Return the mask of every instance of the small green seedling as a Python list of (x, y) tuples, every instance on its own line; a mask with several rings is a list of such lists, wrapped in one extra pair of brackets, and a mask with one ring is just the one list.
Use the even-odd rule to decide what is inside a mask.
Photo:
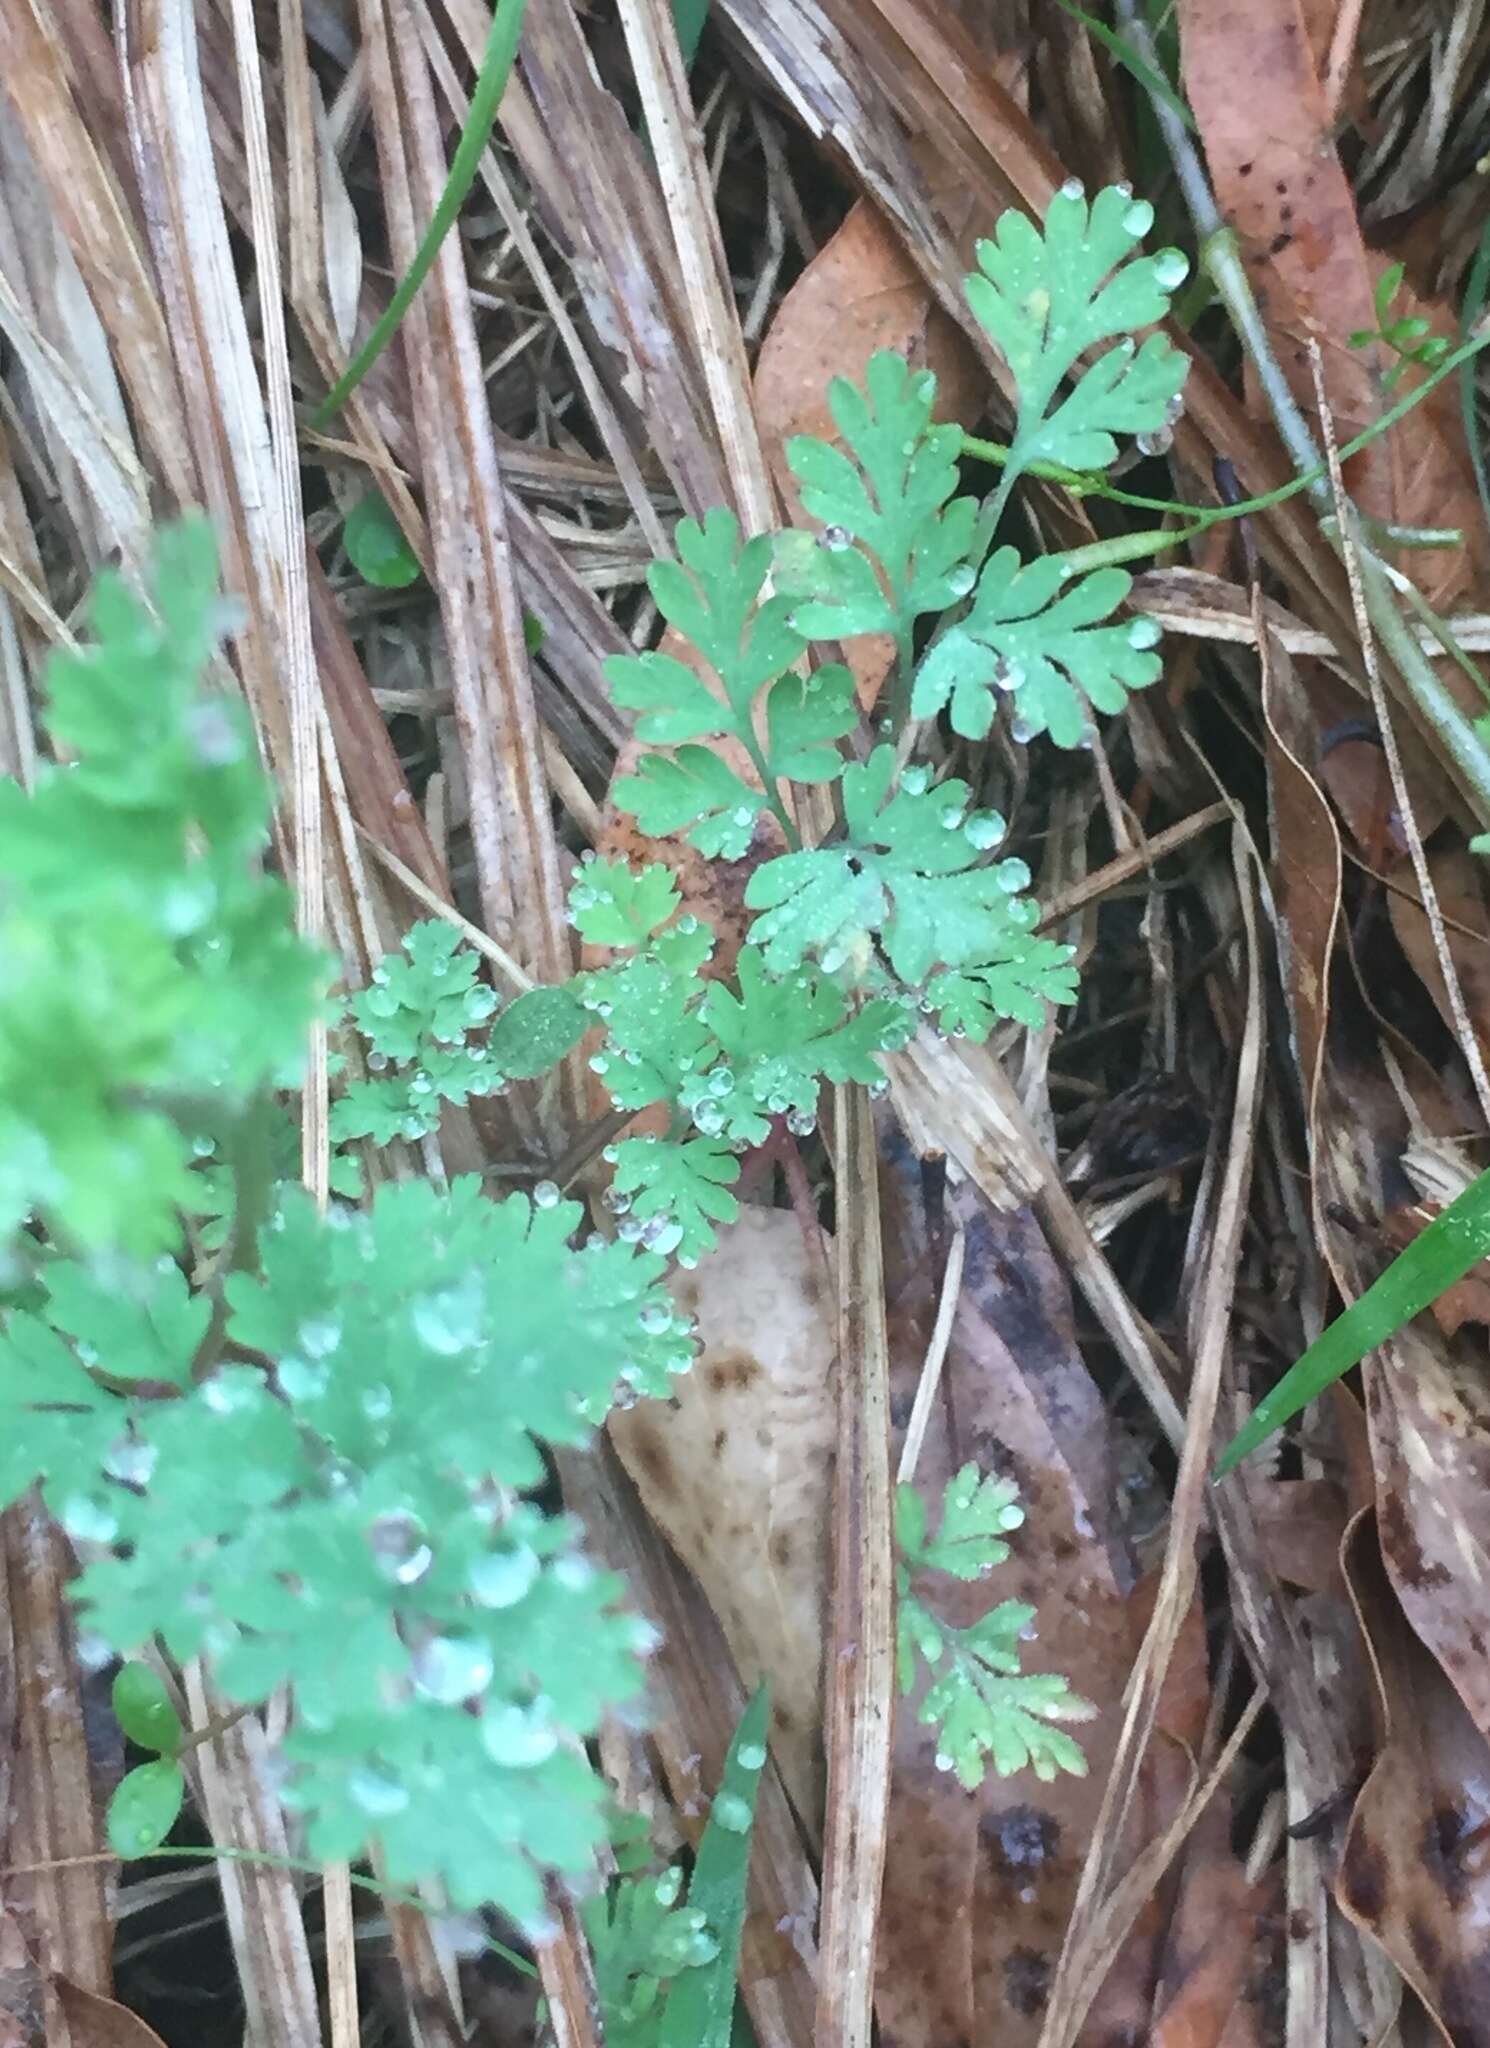
[(134, 1858), (150, 1853), (163, 1842), (180, 1814), (186, 1785), (178, 1756), (185, 1734), (176, 1708), (158, 1674), (146, 1663), (131, 1660), (121, 1667), (112, 1684), (112, 1704), (124, 1737), (138, 1748), (155, 1753), (152, 1760), (127, 1772), (108, 1803), (107, 1828), (110, 1844), (122, 1858)]
[(937, 1570), (968, 1584), (981, 1580), (1010, 1555), (1004, 1537), (1026, 1519), (1010, 1481), (980, 1474), (970, 1463), (945, 1484), (939, 1526), (930, 1534), (924, 1501), (908, 1484), (897, 1488), (898, 1675), (902, 1694), (912, 1693), (924, 1664), (932, 1681), (918, 1711), (918, 1720), (938, 1731), (937, 1767), (952, 1772), (970, 1792), (983, 1784), (988, 1761), (1001, 1778), (1029, 1767), (1045, 1782), (1062, 1772), (1085, 1776), (1087, 1763), (1078, 1742), (1053, 1724), (1092, 1720), (1097, 1709), (1072, 1692), (1064, 1676), (1024, 1674), (1020, 1646), (1032, 1634), (1036, 1610), (1024, 1603), (1006, 1600), (963, 1629), (942, 1622), (913, 1590), (916, 1574)]
[(1449, 338), (1433, 335), (1430, 321), (1420, 316), (1400, 316), (1393, 321), (1387, 317), (1404, 280), (1404, 265), (1399, 262), (1389, 266), (1378, 281), (1374, 295), (1377, 329), (1352, 331), (1347, 340), (1353, 349), (1378, 344), (1390, 349), (1397, 358), (1383, 373), (1383, 388), (1391, 392), (1409, 367), (1433, 370), (1445, 359), (1453, 344)]
[(343, 530), (343, 544), (354, 568), (367, 584), (382, 588), (404, 588), (418, 580), (420, 565), (392, 511), (380, 492), (372, 491), (359, 498), (346, 515)]

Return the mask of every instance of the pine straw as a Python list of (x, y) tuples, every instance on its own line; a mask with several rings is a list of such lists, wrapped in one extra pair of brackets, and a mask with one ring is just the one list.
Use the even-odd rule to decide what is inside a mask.
[[(937, 0), (718, 0), (700, 71), (684, 79), (666, 0), (629, 0), (582, 17), (571, 0), (536, 0), (481, 183), (387, 356), (326, 432), (298, 424), (375, 320), (433, 208), (488, 24), (480, 0), (279, 0), (276, 8), (133, 0), (110, 35), (86, 0), (0, 6), (0, 329), (8, 342), (0, 426), (0, 770), (30, 779), (41, 668), (101, 561), (140, 562), (153, 519), (192, 503), (211, 511), (245, 615), (233, 666), (285, 795), (277, 844), (309, 930), (326, 930), (355, 980), (412, 917), (449, 907), (515, 983), (569, 972), (564, 877), (600, 827), (609, 767), (628, 730), (600, 683), (602, 661), (655, 631), (640, 577), (676, 515), (731, 503), (750, 529), (776, 518), (749, 359), (785, 289), (861, 193), (878, 202), (934, 299), (984, 356), (995, 432), (1005, 375), (960, 300), (970, 230), (938, 210), (927, 151), (952, 173), (975, 231), (1010, 203), (1038, 209), (1066, 175), (1121, 176), (1114, 76), (1059, 10), (1013, 11), (992, 67)], [(1258, 652), (1359, 661), (1345, 574), (1296, 499), (1255, 526), (1273, 590), (1259, 609), (1216, 554), (1141, 577), (1134, 596), (1175, 638), (1168, 696), (1137, 707), (1114, 755), (1034, 770), (995, 749), (982, 769), (1087, 963), (1083, 1006), (1066, 1031), (979, 1050), (921, 1038), (894, 1062), (894, 1107), (923, 1157), (948, 1160), (998, 1207), (1033, 1206), (1089, 1311), (1088, 1354), (1117, 1407), (1143, 1423), (1170, 1498), (1159, 1601), (1126, 1697), (1121, 1744), (1047, 2010), (1041, 2048), (1072, 2042), (1098, 1979), (1219, 1785), (1252, 1784), (1260, 1714), (1295, 1818), (1347, 1783), (1352, 1763), (1319, 1692), (1321, 1668), (1265, 1561), (1252, 1479), (1207, 1494), (1212, 1434), (1240, 1413), (1248, 1362), (1270, 1375), (1297, 1349), (1324, 1296), (1302, 1200), (1295, 1081), (1265, 1028), (1272, 928), (1259, 910), (1264, 858), (1247, 834)], [(745, 1976), (761, 2048), (867, 2048), (890, 1733), (890, 1557), (884, 1308), (873, 1130), (862, 1101), (838, 1105), (836, 1212), (844, 1373), (832, 1629), (830, 1822), (820, 1877), (778, 1784), (763, 1790)], [(7, 1602), (8, 1865), (49, 1866), (5, 1890), (42, 1972), (107, 1995), (119, 1886), (104, 1860), (81, 1731), (97, 1689), (62, 1632), (59, 1540), (18, 1509), (4, 1517)], [(378, 2038), (401, 2011), (422, 2041), (456, 2044), (491, 1987), (408, 1907), (378, 1922), (280, 1868), (223, 1862), (218, 1877), (237, 1994), (259, 2048)], [(1468, 187), (1490, 100), (1481, 12), (1465, 3), (1450, 18), (1346, 5), (1336, 19), (1328, 85), (1347, 122), (1377, 112), (1357, 172), (1367, 218), (1442, 206), (1440, 288), (1455, 290), (1478, 232)], [(746, 1697), (715, 1619), (659, 1539), (613, 1457), (565, 1462), (567, 1493), (664, 1632), (648, 1745), (610, 1733), (605, 1761), (685, 1836)], [(1240, 1652), (1257, 1689), (1215, 1711), (1214, 1740), (1171, 1827), (1129, 1871), (1111, 1864), (1209, 1525), (1225, 1558), (1227, 1597), (1211, 1609), (1219, 1668)], [(1342, 1925), (1327, 1949), (1324, 1862), (1302, 1838), (1284, 1847), (1288, 1908), (1311, 1932), (1289, 1977), (1289, 2043), (1322, 2042), (1331, 1990), (1365, 2024), (1391, 2010), (1392, 1973)], [(1228, 1119), (1197, 1175), (1117, 1141), (1085, 1148), (1123, 1187), (1078, 1193), (1064, 1168), (1138, 1072), (1175, 1075)], [(266, 1767), (276, 1712), (197, 1751), (198, 1799), (217, 1843), (282, 1858), (294, 1850)], [(446, 1130), (446, 1161), (537, 1174), (584, 1129), (582, 1075)], [(1249, 492), (1285, 479), (1276, 444), (1205, 361), (1196, 363), (1174, 469), (1192, 496), (1223, 452)], [(429, 580), (408, 594), (369, 596), (338, 550), (339, 512), (370, 486), (383, 490)], [(586, 1965), (565, 1903), (542, 1965), (560, 2039), (590, 2048)], [(325, 1047), (307, 1093), (305, 1176), (325, 1192)], [(1055, 540), (1093, 538), (1088, 510), (1033, 488), (1031, 514)], [(1258, 1870), (1279, 1850), (1276, 1801), (1255, 1829)], [(222, 1997), (196, 2039), (231, 2037), (234, 2010)], [(1298, 1299), (1275, 1279), (1282, 1247), (1300, 1263)], [(1490, 620), (1471, 618), (1462, 643), (1490, 647)], [(198, 1718), (212, 1703), (196, 1671), (185, 1682)], [(543, 628), (538, 661), (525, 653), (524, 613)], [(66, 2037), (51, 1988), (47, 2039)]]

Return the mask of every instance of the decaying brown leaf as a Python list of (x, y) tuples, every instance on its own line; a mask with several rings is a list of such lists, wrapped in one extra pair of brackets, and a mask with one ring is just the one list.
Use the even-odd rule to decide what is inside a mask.
[(1342, 1907), (1383, 1945), (1435, 2019), (1443, 2039), (1457, 2048), (1482, 2048), (1490, 2038), (1490, 1745), (1434, 1664), (1403, 1625), (1376, 1546), (1370, 1515), (1361, 1515), (1352, 1527), (1346, 1562), (1360, 1620), (1372, 1649), (1385, 1723), (1385, 1738), (1352, 1816), (1336, 1888)]
[(702, 1353), (668, 1405), (651, 1401), (612, 1416), (609, 1434), (646, 1507), (711, 1600), (747, 1685), (771, 1679), (772, 1747), (800, 1815), (815, 1835), (820, 1830), (822, 1801), (821, 1668), (828, 1562), (829, 1483), (835, 1438), (832, 1369), (835, 1345), (826, 1259), (822, 1245), (809, 1245), (791, 1211), (748, 1208), (720, 1233), (720, 1250), (705, 1273), (679, 1275), (675, 1298), (698, 1322)]

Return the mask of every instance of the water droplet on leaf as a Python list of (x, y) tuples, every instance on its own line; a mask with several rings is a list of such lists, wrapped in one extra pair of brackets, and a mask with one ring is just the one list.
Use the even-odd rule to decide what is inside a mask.
[(430, 1637), (414, 1654), (412, 1669), (416, 1689), (426, 1697), (443, 1704), (458, 1704), (483, 1692), (490, 1683), (494, 1672), (493, 1658), (486, 1645), (474, 1637), (447, 1635)]

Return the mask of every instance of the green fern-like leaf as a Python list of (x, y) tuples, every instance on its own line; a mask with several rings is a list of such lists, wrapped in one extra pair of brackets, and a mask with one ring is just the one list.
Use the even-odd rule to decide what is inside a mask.
[(1034, 905), (1020, 907), (1019, 894), (1029, 882), (1029, 870), (1017, 859), (981, 865), (982, 855), (1003, 836), (1003, 821), (991, 812), (968, 812), (968, 786), (954, 779), (933, 786), (925, 769), (909, 769), (896, 780), (895, 751), (886, 745), (845, 773), (843, 788), (846, 837), (841, 843), (779, 857), (758, 869), (747, 886), (746, 904), (762, 913), (751, 926), (751, 942), (760, 946), (766, 966), (787, 973), (813, 953), (830, 973), (852, 959), (870, 934), (879, 936), (894, 972), (906, 987), (918, 987), (935, 965), (959, 966), (998, 956), (1007, 933), (1035, 922)]
[(716, 1246), (715, 1224), (734, 1222), (740, 1207), (728, 1188), (739, 1178), (740, 1164), (728, 1145), (718, 1139), (700, 1136), (681, 1141), (650, 1138), (626, 1139), (610, 1149), (615, 1168), (613, 1208), (623, 1201), (631, 1217), (645, 1227), (661, 1219), (665, 1227), (648, 1235), (648, 1244), (663, 1255), (675, 1252), (690, 1265)]
[(159, 536), (149, 609), (117, 576), (102, 577), (90, 603), (95, 640), (49, 665), (50, 728), (76, 757), (68, 766), (43, 765), (31, 792), (0, 782), (0, 1240), (35, 1210), (75, 1244), (147, 1254), (173, 1242), (176, 1210), (191, 1200), (190, 1143), (167, 1105), (192, 1095), (215, 1101), (225, 1122), (265, 1084), (295, 1082), (327, 965), (295, 936), (286, 889), (262, 871), (271, 799), (243, 705), (202, 691), (199, 678), (225, 625), (210, 529), (191, 520)]
[(477, 959), (458, 930), (440, 919), (415, 924), (405, 936), (401, 951), (387, 956), (373, 972), (372, 985), (352, 998), (350, 1012), (366, 1042), (371, 1079), (350, 1084), (332, 1107), (331, 1131), (338, 1141), (367, 1136), (380, 1144), (426, 1136), (438, 1128), (441, 1106), (496, 1092), (508, 1081), (536, 1077), (559, 1062), (582, 1037), (588, 1021), (574, 996), (562, 987), (539, 987), (523, 993), (498, 1014), (498, 996), (477, 979)]
[(917, 717), (932, 717), (950, 701), (952, 728), (968, 738), (983, 738), (991, 725), (996, 691), (1008, 692), (1015, 706), (1014, 736), (1023, 742), (1045, 731), (1062, 747), (1080, 746), (1090, 730), (1089, 706), (1100, 712), (1121, 712), (1131, 691), (1151, 684), (1161, 673), (1157, 627), (1147, 618), (1106, 625), (1132, 585), (1129, 575), (1117, 568), (1102, 568), (1071, 583), (1060, 555), (1022, 564), (1014, 548), (1001, 548), (985, 566), (968, 616), (940, 638), (922, 663), (914, 684), (913, 711)]
[(1076, 1002), (1079, 981), (1071, 946), (1013, 927), (1002, 937), (998, 958), (932, 976), (926, 987), (926, 1000), (944, 1033), (981, 1043), (1000, 1019), (1008, 1019), (1031, 1030), (1041, 1030), (1047, 1021), (1047, 1004), (1066, 1005)]
[[(978, 271), (965, 281), (969, 306), (1008, 362), (1017, 383), (1018, 411), (1005, 472), (1006, 485), (1037, 460), (1080, 471), (1104, 468), (1116, 458), (1115, 434), (1155, 434), (1164, 429), (1185, 377), (1186, 359), (1158, 334), (1136, 347), (1131, 335), (1167, 316), (1170, 295), (1187, 275), (1186, 259), (1172, 248), (1146, 258), (1131, 253), (1153, 224), (1153, 209), (1120, 187), (1105, 188), (1090, 205), (1074, 181), (1053, 195), (1042, 229), (1017, 210), (1003, 214), (992, 238), (977, 245)], [(1090, 365), (1060, 402), (1056, 395), (1088, 350), (1115, 337), (1124, 338)]]
[(462, 1904), (496, 1898), (521, 1915), (538, 1911), (537, 1863), (578, 1871), (599, 1835), (598, 1786), (573, 1743), (638, 1686), (639, 1623), (616, 1611), (620, 1586), (587, 1566), (568, 1522), (540, 1514), (520, 1496), (546, 1476), (537, 1442), (580, 1442), (619, 1382), (658, 1395), (689, 1358), (689, 1329), (659, 1285), (663, 1260), (625, 1241), (572, 1250), (581, 1209), (550, 1194), (490, 1202), (471, 1178), (443, 1192), (421, 1182), (384, 1186), (367, 1214), (318, 1215), (308, 1195), (289, 1189), (261, 1241), (260, 1269), (229, 1280), (229, 1339), (263, 1364), (222, 1363), (200, 1382), (191, 1373), (210, 1305), (190, 1298), (175, 1266), (120, 1268), (103, 1281), (85, 1268), (49, 1267), (45, 1309), (11, 1316), (0, 1350), (1, 1470), (8, 1500), (36, 1479), (90, 1560), (76, 1589), (91, 1626), (124, 1651), (159, 1633), (178, 1658), (207, 1653), (226, 1697), (253, 1704), (287, 1681), (297, 1694), (287, 1797), (306, 1811), (315, 1854), (354, 1857), (376, 1840), (398, 1882), (438, 1881)]
[(930, 1531), (925, 1503), (910, 1485), (900, 1485), (896, 1495), (897, 1583), (897, 1671), (901, 1693), (911, 1694), (924, 1668), (932, 1680), (918, 1711), (919, 1721), (938, 1730), (937, 1766), (954, 1771), (969, 1791), (981, 1786), (989, 1760), (998, 1776), (1007, 1776), (1029, 1766), (1046, 1782), (1062, 1771), (1085, 1776), (1086, 1760), (1078, 1744), (1053, 1723), (1091, 1720), (1096, 1710), (1072, 1692), (1065, 1677), (1023, 1673), (1020, 1643), (1030, 1634), (1035, 1610), (1019, 1602), (1002, 1602), (963, 1630), (941, 1621), (911, 1590), (913, 1572), (937, 1570), (968, 1583), (981, 1580), (1009, 1557), (1006, 1536), (1025, 1521), (1013, 1483), (968, 1464), (945, 1483), (937, 1528)]
[(613, 794), (618, 805), (636, 817), (644, 832), (657, 838), (685, 831), (688, 839), (710, 858), (741, 860), (750, 847), (758, 814), (769, 806), (765, 792), (745, 782), (711, 748), (686, 744), (670, 756), (644, 754), (634, 775), (617, 778)]
[(899, 354), (882, 350), (869, 360), (864, 391), (840, 377), (829, 385), (828, 402), (848, 452), (808, 435), (788, 442), (787, 458), (802, 487), (803, 508), (825, 528), (819, 540), (784, 535), (776, 556), (781, 586), (802, 596), (791, 617), (797, 630), (816, 637), (844, 638), (874, 631), (905, 635), (919, 616), (944, 610), (971, 589), (976, 501), (955, 497), (962, 435), (956, 425), (932, 425), (935, 375), (913, 370)]
[(1014, 1483), (995, 1474), (982, 1475), (971, 1462), (945, 1483), (937, 1533), (928, 1535), (925, 1504), (911, 1485), (897, 1487), (895, 1537), (905, 1563), (910, 1569), (939, 1569), (968, 1582), (982, 1576), (1010, 1555), (1002, 1536), (1023, 1525), (1025, 1518)]
[(581, 862), (569, 891), (570, 919), (587, 943), (628, 950), (641, 948), (671, 920), (679, 905), (678, 889), (670, 870), (656, 862), (635, 870), (624, 863), (590, 858)]
[[(935, 1677), (918, 1710), (917, 1719), (938, 1731), (937, 1765), (952, 1770), (970, 1792), (982, 1784), (989, 1761), (998, 1777), (1007, 1777), (1029, 1766), (1044, 1783), (1064, 1772), (1084, 1777), (1088, 1765), (1080, 1745), (1055, 1723), (1091, 1720), (1096, 1710), (1072, 1692), (1064, 1676), (1021, 1673), (1019, 1644), (1034, 1615), (1031, 1607), (1006, 1601), (967, 1630), (940, 1630), (948, 1657), (947, 1669)], [(914, 1600), (902, 1601), (901, 1638), (919, 1633)]]
[(770, 1116), (784, 1116), (802, 1134), (813, 1128), (821, 1083), (861, 1082), (880, 1092), (885, 1087), (878, 1056), (907, 1042), (915, 1020), (904, 1003), (879, 996), (852, 1011), (833, 982), (807, 971), (780, 976), (771, 974), (760, 951), (749, 945), (739, 953), (738, 993), (717, 982), (710, 985), (699, 1008), (702, 1020), (722, 1050), (723, 1059), (688, 1078), (680, 1096), (701, 1132), (744, 1146), (762, 1143), (768, 1134)]

